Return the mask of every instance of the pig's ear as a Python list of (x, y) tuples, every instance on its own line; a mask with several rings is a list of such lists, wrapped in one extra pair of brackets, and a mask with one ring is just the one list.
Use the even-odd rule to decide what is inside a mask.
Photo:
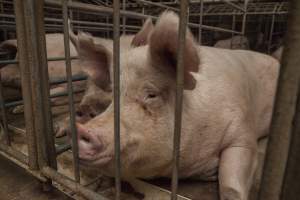
[(154, 27), (152, 22), (151, 18), (148, 18), (143, 25), (143, 26), (140, 31), (136, 34), (131, 43), (132, 46), (135, 47), (142, 46), (148, 44), (148, 38), (152, 31)]
[[(158, 20), (151, 34), (149, 39), (150, 51), (150, 61), (154, 67), (159, 67), (161, 71), (174, 72), (172, 73), (167, 73), (173, 75), (175, 81), (176, 74), (177, 58), (178, 46), (179, 24), (179, 19), (177, 15), (173, 12), (167, 11), (162, 14)], [(196, 81), (190, 72), (196, 72), (199, 70), (199, 66), (200, 62), (197, 48), (197, 44), (194, 39), (193, 35), (191, 34), (190, 30), (187, 30), (183, 53), (184, 63), (183, 61), (184, 73), (184, 89), (190, 90), (194, 89), (196, 85)]]
[[(5, 52), (7, 52), (7, 53), (11, 59), (15, 59), (16, 58), (17, 50), (17, 40), (11, 39), (12, 40), (7, 40), (1, 43), (0, 45), (0, 49)], [(0, 64), (0, 68), (6, 65), (4, 64)]]
[(103, 45), (99, 44), (95, 44), (92, 36), (86, 33), (80, 32), (79, 31), (77, 38), (76, 43), (77, 41), (76, 47), (83, 71), (86, 73), (97, 86), (105, 90), (109, 87), (110, 83), (110, 79), (109, 68), (111, 57), (109, 52)]

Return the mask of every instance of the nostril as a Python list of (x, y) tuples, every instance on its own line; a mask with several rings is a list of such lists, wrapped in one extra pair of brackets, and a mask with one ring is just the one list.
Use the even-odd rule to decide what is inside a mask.
[(76, 111), (76, 115), (80, 117), (84, 116), (82, 115), (84, 114), (80, 111)]
[(94, 113), (90, 113), (89, 115), (92, 119), (93, 118), (96, 116)]
[(90, 138), (85, 135), (81, 135), (80, 138), (81, 140), (87, 143), (90, 143)]

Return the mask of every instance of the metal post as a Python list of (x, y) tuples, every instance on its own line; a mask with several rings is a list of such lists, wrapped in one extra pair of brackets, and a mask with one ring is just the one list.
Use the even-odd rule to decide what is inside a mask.
[[(122, 30), (122, 34), (126, 34), (126, 16), (123, 16), (122, 19), (123, 29)], [(123, 10), (126, 11), (126, 0), (122, 0), (122, 2)]]
[(275, 21), (275, 14), (273, 14), (272, 17), (271, 28), (270, 29), (268, 45), (268, 52), (270, 55), (271, 51), (271, 47), (273, 38), (273, 34)]
[(6, 114), (5, 101), (3, 95), (3, 88), (1, 78), (1, 73), (0, 76), (0, 101), (1, 113), (2, 123), (4, 138), (5, 144), (10, 146), (11, 144), (10, 138), (8, 130), (8, 123)]
[(300, 181), (300, 153), (299, 155), (300, 149), (300, 97), (300, 93), (299, 86), (298, 91), (296, 114), (293, 122), (294, 126), (291, 137), (291, 142), (290, 146), (288, 159), (283, 184), (281, 198), (283, 200), (295, 200), (299, 199), (300, 195), (299, 185)]
[(24, 110), (25, 124), (27, 143), (28, 147), (29, 167), (30, 169), (34, 170), (38, 169), (38, 164), (37, 158), (38, 160), (37, 150), (36, 135), (34, 127), (35, 126), (33, 113), (32, 100), (31, 77), (30, 65), (27, 52), (28, 46), (28, 42), (25, 23), (24, 5), (24, 1), (20, 0), (14, 0), (14, 6), (16, 18), (16, 27), (18, 43), (18, 57), (21, 76), (22, 87), (22, 91), (24, 103)]
[(50, 166), (56, 169), (56, 156), (54, 144), (52, 121), (50, 108), (48, 74), (47, 58), (44, 25), (44, 5), (43, 1), (35, 0), (24, 0), (25, 14), (25, 23), (27, 30), (28, 38), (28, 62), (29, 60), (32, 75), (31, 80), (33, 102), (32, 102), (35, 121), (35, 128), (37, 137), (38, 147), (38, 155), (39, 167), (46, 166)]
[(173, 162), (172, 183), (172, 187), (171, 200), (177, 200), (178, 181), (179, 165), (180, 143), (181, 133), (182, 111), (183, 94), (184, 76), (184, 72), (183, 59), (185, 40), (186, 33), (187, 27), (187, 20), (188, 0), (180, 0), (180, 21), (179, 26), (178, 49), (177, 59), (176, 80), (176, 88), (175, 111), (174, 131), (173, 150)]
[[(282, 190), (284, 174), (285, 172), (293, 125), (293, 118), (295, 114), (297, 93), (299, 91), (300, 65), (300, 60), (299, 56), (300, 46), (300, 1), (296, 0), (292, 0), (290, 8), (291, 10), (291, 14), (289, 19), (288, 28), (286, 37), (285, 50), (284, 50), (277, 91), (273, 117), (270, 129), (270, 133), (264, 168), (259, 197), (260, 200), (279, 200)], [(290, 180), (291, 172), (287, 172), (286, 181)], [(298, 184), (292, 185), (288, 185), (288, 187), (294, 187), (299, 190)], [(288, 197), (288, 193), (284, 193), (284, 197)], [(287, 187), (284, 192), (288, 192)]]
[(202, 44), (202, 32), (203, 18), (203, 8), (204, 4), (203, 0), (200, 0), (200, 15), (199, 24), (198, 39), (199, 44)]
[(113, 25), (114, 23), (113, 30), (113, 60), (114, 88), (113, 93), (114, 91), (114, 128), (115, 160), (115, 178), (116, 196), (116, 200), (120, 200), (121, 188), (121, 169), (120, 146), (120, 0), (114, 0), (113, 3)]
[(241, 33), (242, 33), (243, 36), (245, 33), (246, 25), (247, 11), (248, 0), (244, 0), (244, 6), (243, 10), (244, 8), (243, 14), (242, 29)]
[(68, 0), (64, 0), (63, 3), (63, 8), (62, 6), (63, 12), (64, 42), (65, 51), (66, 63), (66, 68), (68, 91), (69, 105), (70, 115), (70, 119), (72, 138), (72, 150), (73, 156), (74, 176), (76, 181), (80, 183), (79, 163), (78, 150), (77, 131), (75, 121), (75, 116), (74, 99), (72, 81), (72, 73), (70, 55), (70, 46), (69, 42), (70, 40), (69, 36), (68, 17), (68, 8), (67, 6)]

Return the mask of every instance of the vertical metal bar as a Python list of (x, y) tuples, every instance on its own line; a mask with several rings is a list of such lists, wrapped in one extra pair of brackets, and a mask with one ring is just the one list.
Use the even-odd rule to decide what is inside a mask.
[(176, 79), (176, 89), (175, 112), (174, 130), (173, 153), (173, 162), (172, 183), (172, 187), (171, 200), (177, 200), (178, 181), (179, 165), (180, 143), (181, 134), (182, 112), (183, 93), (184, 77), (184, 72), (183, 59), (185, 39), (186, 34), (188, 2), (188, 0), (180, 0), (180, 16), (178, 44), (177, 62)]
[(200, 24), (198, 34), (199, 34), (198, 36), (198, 40), (199, 44), (202, 44), (202, 31), (203, 17), (203, 11), (204, 1), (202, 0), (200, 0), (200, 13), (199, 26)]
[(291, 134), (293, 126), (293, 118), (295, 114), (297, 93), (299, 91), (300, 65), (299, 50), (300, 52), (300, 1), (296, 0), (292, 0), (290, 7), (290, 14), (287, 33), (290, 33), (286, 35), (285, 49), (283, 53), (282, 65), (281, 66), (275, 104), (268, 145), (261, 184), (259, 196), (259, 200), (279, 200), (282, 190), (284, 174), (288, 157), (288, 153), (291, 139)]
[(269, 38), (268, 45), (268, 53), (271, 53), (271, 47), (273, 38), (273, 34), (275, 21), (275, 14), (272, 15), (272, 20), (271, 25)]
[(76, 181), (80, 183), (79, 163), (78, 150), (77, 131), (75, 121), (75, 117), (74, 98), (73, 94), (72, 77), (72, 73), (70, 55), (69, 35), (68, 18), (68, 9), (67, 4), (68, 6), (68, 0), (63, 0), (63, 7), (62, 5), (63, 13), (63, 18), (64, 36), (65, 58), (66, 56), (66, 70), (67, 78), (68, 92), (68, 96), (70, 115), (70, 120), (72, 136), (72, 150), (73, 156), (74, 176)]
[[(236, 22), (236, 15), (233, 15), (232, 24), (232, 30), (235, 30)], [(230, 49), (232, 49), (233, 45), (233, 40), (234, 34), (232, 31), (231, 36), (232, 34), (231, 38), (232, 37), (230, 44)]]
[(120, 147), (120, 0), (114, 0), (113, 3), (113, 11), (114, 9), (113, 18), (113, 41), (114, 39), (113, 46), (113, 58), (114, 90), (114, 128), (115, 160), (115, 179), (116, 195), (116, 199), (118, 200), (120, 199), (121, 189), (121, 171), (120, 166), (121, 168)]
[(3, 88), (1, 78), (1, 73), (0, 76), (0, 100), (1, 114), (2, 124), (3, 126), (4, 140), (7, 145), (10, 145), (11, 143), (8, 131), (8, 125), (5, 106), (5, 101), (3, 95)]
[[(35, 136), (36, 138), (38, 168), (45, 166), (49, 166), (55, 169), (57, 168), (56, 163), (56, 155), (54, 143), (52, 122), (49, 97), (49, 83), (47, 61), (46, 44), (44, 26), (44, 1), (34, 0), (24, 0), (19, 2), (22, 3), (22, 8), (24, 11), (24, 26), (26, 38), (26, 49), (22, 49), (26, 51), (25, 62), (28, 62), (32, 97), (31, 100), (32, 110), (31, 110), (34, 123)], [(48, 189), (51, 183), (49, 178), (48, 181), (43, 184), (44, 189)], [(29, 95), (24, 93), (24, 97)]]
[(38, 169), (38, 163), (37, 144), (36, 135), (34, 127), (35, 125), (33, 113), (32, 100), (31, 76), (30, 66), (28, 60), (28, 43), (27, 45), (28, 40), (26, 30), (24, 9), (23, 0), (14, 0), (14, 5), (16, 25), (17, 38), (18, 46), (17, 44), (18, 52), (18, 57), (21, 76), (22, 88), (22, 93), (24, 104), (24, 114), (25, 120), (26, 138), (28, 147), (29, 167), (32, 171)]
[[(123, 15), (122, 20), (123, 27), (122, 32), (122, 34), (126, 34), (126, 17), (127, 16)], [(126, 0), (122, 0), (123, 11), (126, 11)]]
[(290, 146), (288, 159), (283, 184), (281, 198), (281, 200), (294, 200), (299, 199), (300, 195), (299, 185), (300, 181), (300, 167), (299, 169), (300, 163), (300, 130), (300, 86), (298, 90), (296, 113), (293, 124), (294, 124), (294, 126), (291, 137), (291, 142)]
[(243, 36), (245, 33), (246, 25), (247, 11), (248, 0), (244, 0), (244, 11), (243, 15), (242, 28), (242, 32), (241, 30)]

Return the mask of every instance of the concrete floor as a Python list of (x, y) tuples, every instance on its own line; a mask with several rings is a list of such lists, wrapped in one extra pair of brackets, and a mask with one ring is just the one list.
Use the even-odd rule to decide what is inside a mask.
[(31, 176), (23, 169), (19, 167), (15, 164), (1, 156), (0, 157), (0, 200), (70, 200), (70, 198), (65, 195), (58, 190), (54, 189), (50, 192), (43, 192), (40, 184), (36, 179)]

